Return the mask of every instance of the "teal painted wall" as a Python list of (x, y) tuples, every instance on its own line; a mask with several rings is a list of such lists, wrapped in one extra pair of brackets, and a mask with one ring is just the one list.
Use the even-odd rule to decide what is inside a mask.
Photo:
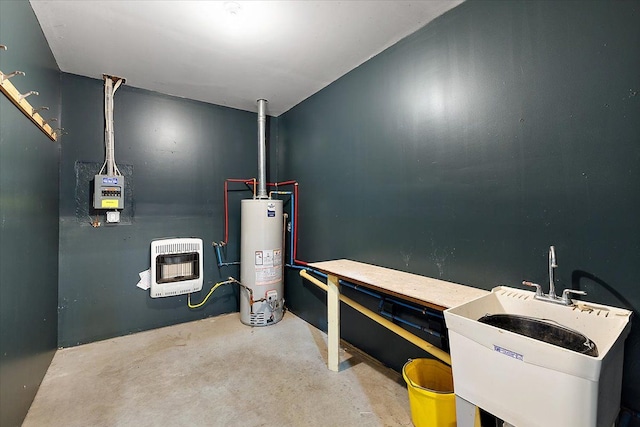
[[(50, 140), (4, 96), (0, 93), (0, 426), (20, 426), (56, 350), (57, 338), (58, 217), (59, 196), (58, 181), (60, 144)], [(0, 44), (8, 46), (8, 51), (0, 51), (0, 70), (6, 74), (21, 69), (27, 76), (16, 76), (11, 81), (22, 94), (35, 89), (41, 95), (29, 97), (30, 103), (36, 107), (43, 105), (51, 109), (42, 116), (60, 118), (60, 81), (58, 68), (29, 3), (25, 1), (0, 1)]]
[[(523, 279), (547, 284), (547, 250), (555, 244), (558, 256), (557, 287), (587, 290), (586, 300), (626, 307), (636, 312), (635, 324), (626, 345), (622, 402), (637, 410), (640, 406), (640, 289), (636, 283), (640, 273), (640, 190), (640, 2), (502, 1), (468, 1), (454, 9), (351, 72), (279, 117), (280, 175), (300, 181), (299, 259), (309, 261), (348, 258), (487, 289), (502, 285), (518, 287)], [(397, 369), (417, 352), (345, 308), (343, 337)], [(289, 273), (286, 298), (291, 309), (315, 325), (326, 327), (324, 296)]]
[[(115, 161), (131, 170), (131, 187), (124, 190), (132, 196), (128, 223), (109, 226), (92, 227), (88, 215), (77, 215), (90, 204), (88, 196), (76, 191), (78, 187), (89, 186), (88, 180), (77, 182), (76, 162), (93, 162), (101, 164), (104, 160), (103, 81), (63, 73), (62, 78), (63, 115), (67, 134), (62, 150), (60, 212), (59, 346), (65, 347), (192, 320), (237, 310), (238, 288), (234, 285), (220, 287), (204, 307), (191, 311), (187, 306), (187, 296), (151, 299), (148, 292), (137, 288), (138, 273), (150, 267), (150, 243), (153, 239), (169, 237), (201, 237), (204, 242), (204, 290), (192, 296), (198, 303), (216, 281), (239, 275), (237, 267), (218, 269), (211, 242), (223, 240), (223, 184), (225, 178), (252, 178), (257, 172), (257, 131), (256, 114), (123, 86), (114, 95)], [(229, 260), (239, 260), (239, 199), (251, 197), (251, 192), (230, 193), (230, 242), (227, 248)], [(275, 132), (275, 121), (269, 127)]]
[[(311, 261), (344, 257), (489, 289), (498, 285), (516, 286), (523, 279), (546, 282), (546, 250), (551, 243), (558, 247), (558, 286), (585, 289), (590, 300), (639, 310), (640, 292), (634, 283), (640, 272), (640, 224), (635, 213), (640, 207), (640, 99), (639, 2), (468, 1), (366, 63), (270, 123), (270, 180), (297, 179), (300, 183), (299, 258)], [(202, 237), (205, 242), (205, 292), (213, 283), (238, 271), (216, 269), (210, 242), (222, 240), (222, 184), (225, 177), (255, 177), (257, 160), (255, 114), (168, 96), (123, 86), (115, 96), (116, 160), (131, 171), (132, 220), (118, 226), (94, 228), (79, 214), (88, 203), (78, 191), (77, 164), (103, 161), (102, 82), (59, 72), (28, 2), (0, 1), (0, 41), (11, 49), (0, 53), (1, 71), (26, 70), (27, 77), (14, 80), (21, 90), (40, 90), (36, 103), (51, 106), (49, 117), (62, 117), (67, 134), (60, 145), (51, 142), (2, 96), (0, 104), (0, 425), (20, 425), (57, 346), (69, 346), (237, 310), (237, 289), (221, 287), (209, 305), (190, 312), (183, 297), (154, 300), (135, 286), (141, 271), (149, 267), (149, 240), (177, 235)], [(343, 337), (398, 370), (407, 359), (424, 353), (346, 309), (343, 313)], [(324, 296), (288, 272), (286, 304), (311, 323), (326, 328)], [(640, 328), (634, 326), (626, 347), (623, 403), (638, 410), (640, 396)], [(232, 193), (230, 259), (238, 259), (239, 202), (247, 193)]]

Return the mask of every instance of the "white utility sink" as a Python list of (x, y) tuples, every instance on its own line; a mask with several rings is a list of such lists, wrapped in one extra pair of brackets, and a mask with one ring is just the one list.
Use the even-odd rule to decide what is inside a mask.
[[(446, 310), (444, 314), (449, 333), (455, 394), (517, 427), (612, 427), (619, 411), (624, 347), (624, 341), (629, 332), (631, 312), (623, 309), (585, 302), (572, 306), (560, 305), (534, 299), (535, 293), (508, 287), (495, 287), (491, 293), (459, 306)], [(573, 351), (477, 321), (487, 314), (505, 314), (526, 316), (550, 321), (581, 333), (597, 346), (597, 357)]]

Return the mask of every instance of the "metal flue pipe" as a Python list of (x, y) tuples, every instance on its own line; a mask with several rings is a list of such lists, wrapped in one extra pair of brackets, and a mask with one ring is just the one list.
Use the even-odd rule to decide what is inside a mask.
[(258, 108), (258, 186), (257, 199), (264, 199), (268, 198), (266, 180), (266, 108), (267, 100), (261, 99), (257, 100)]

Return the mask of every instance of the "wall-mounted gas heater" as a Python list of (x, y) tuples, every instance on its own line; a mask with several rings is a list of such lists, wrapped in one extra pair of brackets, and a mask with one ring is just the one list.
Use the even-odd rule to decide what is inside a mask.
[(151, 282), (150, 295), (153, 298), (171, 296), (201, 291), (203, 283), (203, 240), (198, 238), (173, 238), (169, 239), (155, 240), (151, 242)]

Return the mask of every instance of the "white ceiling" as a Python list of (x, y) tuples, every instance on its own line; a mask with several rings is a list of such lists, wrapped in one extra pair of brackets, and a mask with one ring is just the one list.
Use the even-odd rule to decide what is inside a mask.
[(30, 0), (60, 69), (65, 72), (101, 79), (104, 73), (126, 78), (127, 85), (182, 97), (249, 111), (256, 111), (256, 100), (263, 98), (269, 101), (268, 114), (278, 116), (364, 62), (462, 2), (457, 0), (397, 1), (200, 1)]

